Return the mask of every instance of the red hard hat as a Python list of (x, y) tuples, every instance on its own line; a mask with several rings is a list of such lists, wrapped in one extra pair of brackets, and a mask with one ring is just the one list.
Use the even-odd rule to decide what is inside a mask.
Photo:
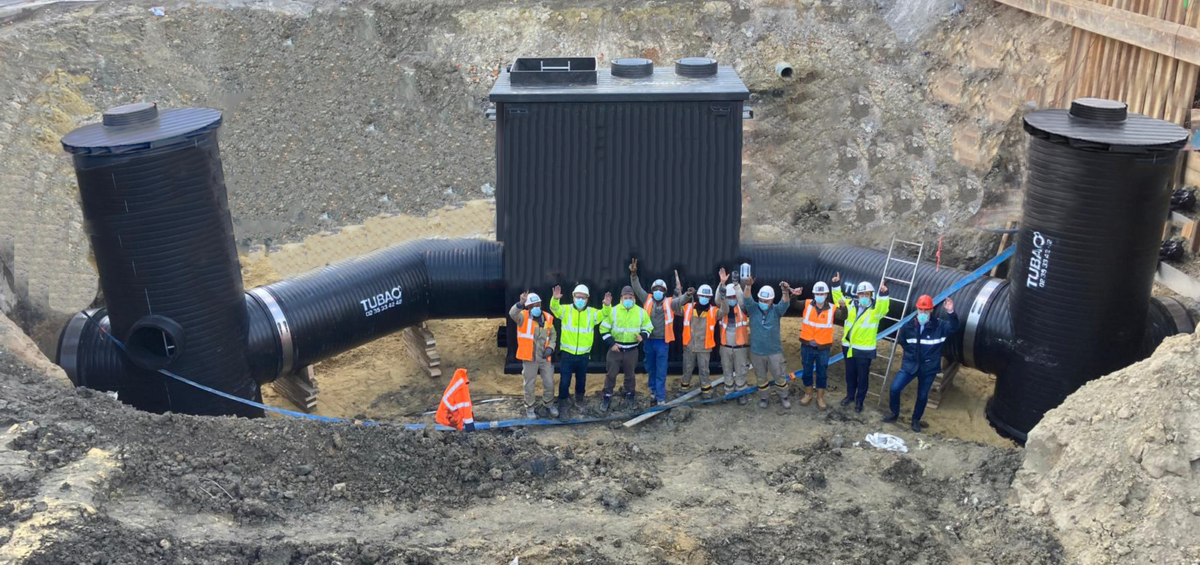
[(932, 298), (928, 295), (921, 295), (918, 299), (916, 306), (919, 309), (934, 309), (934, 304)]

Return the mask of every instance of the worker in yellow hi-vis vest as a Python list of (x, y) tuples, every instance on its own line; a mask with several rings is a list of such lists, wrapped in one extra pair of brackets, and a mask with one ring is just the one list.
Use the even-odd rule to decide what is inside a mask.
[(839, 271), (832, 279), (834, 303), (846, 308), (842, 345), (845, 356), (845, 366), (847, 389), (847, 394), (840, 404), (844, 407), (854, 402), (856, 412), (861, 412), (868, 391), (870, 368), (872, 362), (875, 357), (879, 323), (889, 311), (890, 301), (886, 284), (881, 283), (877, 299), (872, 284), (864, 281), (858, 284), (855, 290), (857, 295), (853, 301), (845, 298), (840, 285), (841, 279)]

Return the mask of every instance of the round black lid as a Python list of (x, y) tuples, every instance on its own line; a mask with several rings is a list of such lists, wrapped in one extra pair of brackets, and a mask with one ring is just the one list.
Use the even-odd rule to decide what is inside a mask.
[(687, 57), (677, 61), (675, 65), (675, 71), (677, 75), (692, 78), (705, 77), (714, 76), (717, 72), (717, 60), (706, 57)]
[(222, 119), (222, 111), (206, 108), (167, 109), (160, 112), (155, 103), (138, 103), (112, 108), (104, 112), (102, 122), (77, 128), (62, 138), (62, 144), (65, 150), (72, 153), (114, 153), (173, 144), (198, 133), (202, 133), (219, 127)]
[(1072, 102), (1071, 110), (1053, 109), (1029, 113), (1024, 119), (1024, 129), (1032, 135), (1053, 142), (1079, 148), (1126, 153), (1136, 153), (1180, 150), (1186, 143), (1190, 132), (1175, 124), (1128, 111), (1127, 105), (1118, 101), (1095, 98), (1080, 98)]
[(613, 76), (625, 78), (641, 78), (653, 75), (653, 62), (645, 58), (619, 58), (612, 61), (611, 66), (611, 72)]

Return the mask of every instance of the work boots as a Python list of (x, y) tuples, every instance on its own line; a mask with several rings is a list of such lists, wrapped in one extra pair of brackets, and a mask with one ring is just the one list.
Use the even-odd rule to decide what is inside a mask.
[(549, 404), (548, 407), (551, 417), (558, 418), (560, 414), (560, 410), (553, 404)]
[(635, 393), (628, 393), (625, 397), (625, 411), (631, 411), (636, 410), (637, 407)]
[(822, 410), (826, 409), (827, 405), (825, 399), (826, 389), (817, 389), (817, 394), (816, 399), (817, 407)]
[(799, 401), (802, 406), (808, 406), (812, 402), (813, 398), (814, 389), (811, 385), (805, 388), (805, 393), (803, 397)]
[(609, 413), (611, 406), (611, 401), (612, 397), (608, 395), (605, 395), (601, 402), (600, 408), (603, 413)]
[(585, 405), (585, 395), (580, 393), (574, 396), (574, 409), (579, 412), (583, 412)]
[(538, 419), (538, 417), (535, 409), (531, 407), (526, 409), (526, 419), (530, 420), (534, 420)]
[(847, 395), (847, 396), (843, 398), (840, 402), (840, 406), (842, 407), (846, 407), (850, 405), (854, 400), (855, 399), (851, 396)]

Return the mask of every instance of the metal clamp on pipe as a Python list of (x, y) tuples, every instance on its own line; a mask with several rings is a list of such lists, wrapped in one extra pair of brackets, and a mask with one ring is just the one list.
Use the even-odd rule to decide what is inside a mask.
[(278, 377), (288, 374), (293, 370), (295, 356), (291, 331), (287, 320), (279, 304), (266, 288), (260, 287), (248, 292), (253, 297), (270, 313), (277, 336), (281, 354)]
[(980, 323), (986, 310), (988, 303), (1000, 286), (1002, 281), (998, 279), (992, 279), (987, 282), (978, 293), (970, 308), (964, 328), (963, 343), (963, 358), (964, 364), (970, 367), (977, 367), (975, 351), (977, 335)]

